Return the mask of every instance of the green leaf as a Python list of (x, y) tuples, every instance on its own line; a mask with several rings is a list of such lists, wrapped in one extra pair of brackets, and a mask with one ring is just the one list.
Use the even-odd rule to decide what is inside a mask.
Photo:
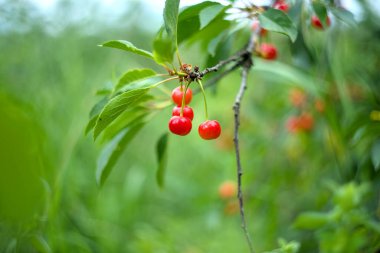
[(165, 29), (167, 33), (169, 41), (171, 41), (171, 44), (174, 45), (174, 48), (177, 49), (177, 28), (178, 18), (179, 6), (180, 0), (166, 0), (165, 3), (164, 11), (163, 15), (164, 19)]
[(85, 135), (87, 135), (94, 127), (98, 118), (99, 114), (107, 103), (108, 102), (108, 98), (104, 97), (104, 98), (97, 102), (93, 107), (90, 112), (90, 120), (87, 125), (85, 131)]
[(126, 72), (125, 72), (119, 80), (115, 88), (115, 92), (116, 91), (129, 84), (135, 81), (148, 77), (156, 75), (156, 72), (150, 69), (133, 69)]
[(97, 90), (95, 94), (98, 95), (108, 95), (112, 93), (113, 87), (113, 83), (109, 81), (110, 82), (106, 82), (104, 86), (101, 88)]
[(305, 229), (317, 229), (322, 227), (330, 221), (330, 217), (328, 214), (315, 212), (305, 212), (298, 216), (294, 224), (293, 224), (296, 228)]
[(112, 89), (104, 88), (100, 88), (102, 89), (98, 89), (95, 94), (98, 95), (108, 95), (112, 93)]
[(209, 42), (218, 36), (225, 31), (231, 28), (232, 24), (232, 22), (223, 18), (223, 15), (220, 15), (204, 28), (199, 31), (198, 33), (193, 36), (187, 41), (189, 44), (200, 43), (202, 47), (203, 47), (206, 51), (208, 46)]
[(167, 63), (171, 64), (173, 60), (173, 55), (176, 49), (176, 48), (170, 39), (164, 27), (161, 27), (161, 28), (157, 34), (153, 42), (153, 56), (155, 61), (159, 64), (161, 64), (166, 65)]
[(298, 252), (300, 247), (300, 243), (296, 241), (292, 241), (288, 242), (281, 238), (279, 240), (278, 238), (278, 243), (280, 247), (280, 248), (275, 249), (270, 251), (266, 251), (262, 253), (296, 253)]
[(298, 252), (300, 247), (300, 243), (296, 241), (293, 241), (287, 242), (285, 239), (281, 238), (278, 241), (279, 246), (280, 244), (280, 249), (282, 253), (296, 253)]
[(226, 8), (225, 6), (219, 4), (217, 5), (212, 5), (207, 7), (200, 11), (199, 15), (200, 21), (200, 29), (202, 29), (205, 27), (213, 20), (218, 16), (220, 12)]
[[(142, 106), (137, 106), (126, 110), (116, 119), (103, 131), (102, 142), (106, 142), (111, 140), (112, 139), (120, 132), (125, 128), (130, 126), (134, 124), (134, 122), (140, 121), (148, 116), (150, 111), (146, 108)], [(147, 95), (146, 95), (141, 99), (144, 99), (144, 97), (151, 97)]]
[(96, 122), (94, 129), (94, 134), (93, 136), (95, 140), (103, 130), (111, 123), (123, 112), (127, 109), (137, 105), (141, 100), (142, 97), (148, 92), (150, 88), (144, 88), (142, 89), (130, 90), (119, 95), (110, 100), (103, 109), (100, 114)]
[(46, 241), (42, 236), (38, 235), (35, 235), (31, 237), (31, 243), (34, 247), (34, 248), (37, 252), (44, 253), (48, 253), (52, 252), (51, 248), (50, 247)]
[(262, 13), (259, 17), (260, 23), (262, 27), (270, 31), (281, 33), (287, 35), (291, 40), (293, 43), (296, 39), (297, 35), (297, 28), (287, 14), (282, 11), (276, 9), (270, 8), (268, 10)]
[(335, 7), (330, 9), (334, 16), (335, 16), (340, 20), (347, 24), (347, 25), (354, 26), (357, 24), (354, 18), (354, 14), (349, 11), (345, 9), (341, 8), (335, 8)]
[(215, 57), (216, 51), (221, 41), (225, 39), (226, 35), (226, 32), (222, 32), (212, 40), (210, 42), (208, 45), (207, 50), (209, 54), (213, 57)]
[(268, 78), (281, 84), (290, 85), (295, 85), (304, 89), (310, 93), (314, 95), (318, 95), (324, 92), (326, 92), (324, 83), (323, 79), (316, 79), (312, 77), (306, 73), (298, 69), (291, 66), (278, 61), (274, 62), (268, 62), (264, 60), (259, 59), (255, 59), (255, 68), (251, 68), (253, 73), (258, 74), (265, 75), (265, 78)]
[(149, 88), (153, 87), (154, 86), (158, 83), (163, 81), (163, 80), (167, 78), (168, 77), (160, 76), (152, 76), (139, 80), (135, 81), (129, 84), (125, 87), (120, 90), (121, 91), (123, 92), (136, 89)]
[(373, 165), (375, 169), (375, 171), (378, 171), (380, 168), (380, 140), (377, 140), (372, 147), (371, 152), (371, 158)]
[(97, 115), (99, 115), (99, 114), (103, 108), (107, 103), (108, 102), (108, 98), (105, 97), (103, 98), (94, 105), (90, 112), (90, 118), (92, 118)]
[(99, 115), (96, 115), (92, 118), (91, 118), (87, 125), (85, 129), (85, 135), (87, 135), (94, 127), (95, 126)]
[(115, 48), (130, 52), (147, 57), (153, 59), (153, 55), (152, 53), (138, 48), (134, 46), (131, 42), (123, 40), (114, 40), (103, 43), (102, 45), (99, 46), (106, 47)]
[(108, 177), (117, 161), (120, 156), (126, 147), (136, 135), (142, 128), (145, 123), (143, 122), (139, 122), (134, 125), (126, 128), (122, 131), (111, 141), (105, 146), (100, 155), (97, 162), (96, 179), (99, 186), (102, 186)]
[(200, 17), (199, 16), (200, 12), (206, 8), (217, 5), (221, 5), (220, 4), (215, 2), (206, 1), (201, 3), (188, 7), (182, 11), (179, 15), (178, 20), (178, 29), (177, 38), (179, 44), (199, 31), (201, 27)]
[(325, 5), (320, 1), (313, 1), (312, 4), (313, 9), (315, 13), (321, 22), (324, 28), (328, 27), (327, 22), (327, 10)]
[(167, 162), (167, 149), (168, 137), (168, 133), (164, 133), (159, 139), (156, 146), (156, 151), (158, 162), (158, 167), (156, 175), (156, 179), (158, 184), (161, 188), (164, 186), (164, 178), (165, 170)]

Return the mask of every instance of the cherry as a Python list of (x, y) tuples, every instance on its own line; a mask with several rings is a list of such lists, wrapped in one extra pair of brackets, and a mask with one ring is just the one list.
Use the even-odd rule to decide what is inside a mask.
[(294, 133), (300, 132), (303, 131), (311, 131), (314, 125), (314, 119), (312, 115), (309, 113), (305, 112), (298, 116), (299, 117), (294, 116), (290, 117), (287, 122), (286, 125), (287, 128), (289, 132)]
[[(183, 88), (181, 88), (180, 86), (176, 88), (172, 91), (172, 98), (173, 102), (179, 106), (183, 105), (182, 104), (183, 92)], [(189, 88), (188, 88), (185, 95), (185, 104), (189, 104), (192, 99), (192, 90)]]
[(295, 133), (300, 131), (300, 127), (299, 118), (294, 116), (292, 116), (287, 120), (286, 125), (287, 130), (291, 133)]
[(227, 199), (231, 198), (235, 196), (237, 192), (237, 187), (235, 182), (231, 181), (224, 181), (219, 187), (219, 195), (221, 199)]
[[(183, 117), (185, 117), (191, 120), (193, 120), (194, 114), (192, 108), (189, 106), (184, 106), (183, 115)], [(181, 106), (175, 106), (172, 111), (172, 116), (180, 116), (181, 108)]]
[[(311, 18), (311, 25), (315, 28), (319, 30), (324, 30), (323, 24), (322, 23), (319, 18), (315, 15), (314, 14)], [(327, 27), (329, 27), (331, 23), (331, 21), (330, 19), (327, 15), (326, 20)]]
[(305, 131), (311, 131), (314, 125), (314, 120), (313, 116), (309, 113), (307, 113), (305, 112), (300, 115), (298, 119), (299, 122), (298, 123), (300, 128)]
[(215, 139), (219, 137), (221, 133), (221, 128), (219, 122), (215, 120), (208, 120), (199, 125), (198, 132), (202, 139), (208, 140)]
[(169, 124), (169, 128), (171, 132), (177, 135), (184, 136), (191, 132), (192, 126), (191, 120), (189, 118), (177, 116), (174, 116), (170, 119)]
[(263, 58), (269, 60), (273, 60), (277, 58), (277, 49), (274, 45), (266, 43), (262, 43), (260, 49), (260, 53)]
[(274, 8), (280, 10), (284, 12), (288, 12), (289, 8), (289, 6), (286, 2), (282, 1), (279, 1), (275, 3)]

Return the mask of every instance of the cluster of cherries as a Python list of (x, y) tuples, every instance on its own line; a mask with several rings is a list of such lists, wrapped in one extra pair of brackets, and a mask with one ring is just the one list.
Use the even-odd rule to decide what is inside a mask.
[[(268, 43), (261, 43), (260, 47), (257, 49), (256, 53), (261, 57), (267, 60), (275, 60), (277, 57), (277, 49), (275, 45)], [(273, 6), (273, 8), (280, 10), (284, 12), (288, 12), (290, 7), (289, 7), (288, 3), (284, 0), (277, 0)], [(311, 22), (312, 27), (313, 27), (318, 30), (324, 30), (325, 27), (323, 25), (321, 21), (316, 15), (312, 15), (310, 22)], [(255, 30), (259, 29), (259, 34), (261, 37), (265, 37), (268, 31), (260, 26), (260, 22), (256, 19), (255, 19), (252, 24), (252, 30), (256, 31)], [(330, 16), (326, 16), (326, 25), (329, 26), (331, 25), (331, 21), (329, 17)]]
[[(169, 122), (169, 130), (174, 134), (182, 136), (189, 134), (192, 128), (192, 122), (194, 115), (192, 108), (188, 105), (192, 99), (192, 90), (189, 88), (186, 89), (185, 84), (176, 88), (172, 92), (172, 100), (176, 105), (172, 111), (172, 116)], [(200, 124), (198, 128), (198, 132), (201, 138), (206, 140), (210, 140), (215, 139), (219, 137), (221, 133), (221, 127), (218, 121), (214, 120), (207, 120)]]
[[(310, 112), (310, 108), (309, 100), (306, 93), (304, 91), (297, 89), (292, 89), (290, 93), (289, 100), (293, 107), (300, 111), (299, 115), (290, 116), (286, 123), (286, 128), (290, 133), (309, 132), (313, 129), (314, 125), (314, 117)], [(323, 113), (325, 109), (325, 105), (323, 101), (317, 98), (314, 103), (314, 108), (318, 113)]]

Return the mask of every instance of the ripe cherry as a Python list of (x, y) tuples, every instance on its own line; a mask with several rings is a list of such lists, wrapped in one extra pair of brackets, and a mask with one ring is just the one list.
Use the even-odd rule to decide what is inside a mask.
[(286, 2), (282, 1), (279, 1), (275, 3), (274, 8), (280, 10), (284, 12), (288, 12), (289, 8), (289, 6)]
[[(172, 98), (173, 102), (179, 106), (183, 105), (182, 104), (183, 92), (184, 87), (176, 87), (172, 92)], [(185, 104), (189, 104), (192, 99), (192, 90), (189, 88), (188, 88), (185, 95)]]
[(169, 130), (173, 133), (177, 135), (184, 136), (191, 132), (192, 126), (191, 120), (189, 118), (177, 116), (173, 116), (170, 120), (169, 123)]
[(304, 112), (299, 116), (298, 121), (299, 121), (298, 124), (301, 129), (305, 131), (311, 131), (314, 125), (314, 119), (312, 115), (310, 113)]
[(287, 130), (291, 133), (296, 133), (300, 131), (300, 129), (299, 118), (295, 116), (292, 116), (287, 120), (286, 125)]
[[(188, 119), (193, 120), (194, 114), (192, 108), (189, 106), (184, 106), (183, 115), (183, 117), (190, 118)], [(172, 111), (172, 116), (180, 116), (181, 108), (181, 106), (175, 106)]]
[(260, 47), (260, 53), (263, 58), (269, 60), (273, 60), (277, 58), (277, 50), (275, 46), (271, 44), (266, 43), (262, 43)]
[[(311, 25), (315, 28), (319, 30), (324, 30), (323, 24), (322, 23), (319, 18), (315, 15), (314, 14), (311, 18)], [(327, 27), (329, 27), (331, 23), (331, 21), (330, 19), (327, 15), (326, 20)]]
[(290, 117), (287, 122), (286, 124), (286, 128), (287, 128), (289, 132), (294, 133), (305, 131), (303, 132), (311, 131), (314, 125), (314, 119), (312, 115), (309, 113), (305, 112), (298, 116), (299, 117), (294, 116)]
[(208, 120), (199, 125), (198, 132), (202, 139), (208, 140), (215, 139), (219, 137), (221, 133), (221, 127), (218, 121), (214, 120)]
[(221, 199), (228, 199), (236, 196), (237, 190), (237, 186), (235, 182), (231, 181), (224, 181), (219, 187), (219, 195)]

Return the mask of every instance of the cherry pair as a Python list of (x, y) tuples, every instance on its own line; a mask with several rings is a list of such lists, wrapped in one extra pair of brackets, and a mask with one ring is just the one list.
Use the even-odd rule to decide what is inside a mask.
[[(177, 135), (184, 136), (190, 133), (192, 126), (192, 122), (194, 115), (192, 108), (188, 105), (192, 99), (192, 90), (188, 87), (184, 95), (184, 86), (176, 87), (172, 92), (172, 100), (176, 105), (173, 109), (172, 113), (172, 117), (169, 122), (169, 130), (173, 133)], [(206, 140), (209, 140), (218, 138), (221, 132), (221, 128), (219, 123), (215, 120), (208, 120), (199, 125), (198, 132), (201, 137)], [(181, 110), (183, 106), (183, 111)]]

